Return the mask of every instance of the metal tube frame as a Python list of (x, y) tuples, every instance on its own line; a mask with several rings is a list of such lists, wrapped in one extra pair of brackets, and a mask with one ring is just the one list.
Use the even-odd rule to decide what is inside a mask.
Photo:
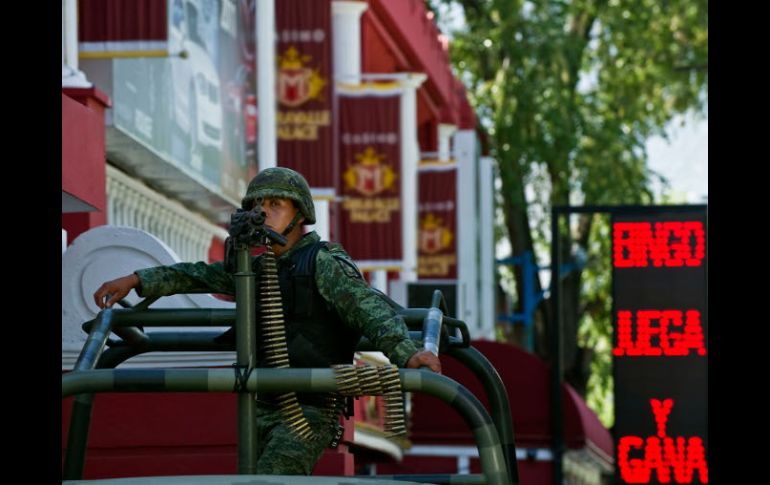
[(514, 485), (518, 485), (520, 480), (518, 471), (512, 417), (506, 389), (497, 371), (483, 354), (473, 347), (467, 348), (450, 348), (447, 354), (462, 363), (478, 377), (484, 388), (488, 398), (492, 419), (497, 429), (504, 452), (510, 483)]
[[(234, 273), (236, 301), (236, 365), (242, 373), (250, 374), (256, 366), (256, 288), (255, 273), (252, 273), (249, 248), (246, 244), (236, 248), (236, 273)], [(256, 453), (257, 445), (256, 396), (254, 392), (246, 393), (240, 392), (237, 399), (238, 421), (238, 474), (256, 474), (257, 458)]]
[[(231, 370), (223, 369), (132, 369), (128, 370), (83, 370), (73, 372), (62, 376), (62, 398), (75, 394), (102, 392), (232, 392), (236, 379)], [(486, 482), (491, 485), (503, 485), (509, 483), (504, 454), (495, 426), (480, 401), (461, 385), (447, 377), (423, 370), (401, 369), (399, 375), (403, 389), (407, 391), (424, 392), (440, 399), (455, 408), (469, 425), (475, 437)], [(257, 368), (249, 376), (246, 385), (247, 393), (260, 392), (280, 393), (289, 391), (304, 392), (335, 392), (340, 390), (333, 369), (279, 369)]]
[[(503, 452), (509, 483), (518, 483), (512, 425), (507, 394), (498, 374), (481, 353), (468, 347), (467, 330), (463, 322), (449, 318), (450, 326), (459, 329), (464, 338), (448, 337), (445, 332), (441, 347), (448, 349), (448, 353), (470, 368), (481, 380), (488, 395), (493, 415), (492, 422), (502, 442)], [(221, 332), (201, 332), (192, 335), (188, 332), (155, 332), (149, 335), (140, 332), (144, 339), (133, 338), (129, 341), (106, 341), (112, 346), (100, 354), (96, 367), (100, 369), (115, 367), (132, 357), (146, 352), (163, 351), (217, 350), (223, 351), (233, 350), (233, 344), (214, 342)], [(145, 302), (136, 308), (128, 310), (112, 310), (105, 316), (116, 333), (122, 333), (121, 329), (139, 330), (134, 327), (140, 322), (146, 326), (201, 326), (232, 325), (235, 316), (233, 310), (200, 309), (196, 310), (142, 310), (149, 304)], [(68, 460), (82, 473), (93, 394), (88, 394), (88, 414), (75, 425), (74, 420), (70, 427), (70, 442), (76, 441), (72, 451), (81, 451), (71, 456), (68, 448)], [(404, 309), (399, 312), (414, 326), (428, 313), (429, 309)], [(426, 475), (422, 481), (442, 482), (441, 475)], [(99, 338), (99, 327), (94, 327), (93, 321), (83, 326), (98, 333), (91, 340)], [(422, 332), (410, 331), (410, 338), (420, 340)], [(359, 350), (364, 350), (370, 344), (363, 338), (359, 345)], [(480, 483), (470, 476), (462, 475), (473, 483)], [(458, 476), (445, 475), (452, 478), (454, 484)], [(410, 475), (416, 481), (421, 481), (418, 476)], [(110, 334), (101, 330), (102, 336)], [(78, 442), (77, 434), (82, 437)], [(403, 481), (406, 476), (400, 476)]]

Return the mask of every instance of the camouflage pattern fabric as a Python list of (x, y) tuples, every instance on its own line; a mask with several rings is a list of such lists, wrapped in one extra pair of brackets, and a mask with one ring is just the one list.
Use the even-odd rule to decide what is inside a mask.
[[(350, 257), (339, 244), (331, 244), (329, 249), (319, 251), (316, 260), (315, 281), (320, 294), (337, 312), (345, 324), (366, 336), (373, 345), (387, 356), (394, 365), (405, 367), (407, 361), (418, 349), (409, 337), (408, 330), (402, 318), (368, 286)], [(183, 263), (140, 270), (134, 272), (139, 276), (141, 283), (137, 291), (141, 297), (165, 296), (182, 293), (217, 293), (234, 295), (234, 279), (232, 274), (226, 272), (222, 262), (210, 264), (199, 262), (195, 263)], [(309, 232), (288, 251), (279, 257), (278, 261), (290, 257), (293, 252), (309, 244), (314, 244), (321, 239), (315, 232)]]
[(315, 439), (309, 440), (300, 440), (291, 432), (282, 419), (278, 406), (257, 402), (257, 474), (278, 475), (310, 475), (315, 465), (332, 438), (334, 431), (328, 417), (321, 408), (305, 405), (301, 406), (305, 417), (314, 433)]

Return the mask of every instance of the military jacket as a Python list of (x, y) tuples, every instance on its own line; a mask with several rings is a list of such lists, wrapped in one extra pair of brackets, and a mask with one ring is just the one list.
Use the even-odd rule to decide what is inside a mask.
[[(373, 345), (387, 356), (392, 363), (400, 367), (405, 367), (407, 360), (419, 350), (410, 339), (403, 319), (384, 301), (375, 293), (361, 277), (353, 261), (339, 244), (330, 244), (327, 250), (318, 251), (315, 260), (315, 287), (329, 309), (336, 312), (341, 322), (353, 332), (366, 336)], [(140, 287), (136, 290), (141, 297), (156, 297), (184, 293), (202, 293), (207, 292), (234, 295), (235, 291), (234, 276), (225, 270), (222, 262), (211, 263), (198, 262), (194, 263), (183, 263), (140, 270), (135, 272), (140, 278)], [(278, 265), (286, 264), (298, 250), (321, 241), (315, 231), (307, 234), (288, 251), (277, 258)]]

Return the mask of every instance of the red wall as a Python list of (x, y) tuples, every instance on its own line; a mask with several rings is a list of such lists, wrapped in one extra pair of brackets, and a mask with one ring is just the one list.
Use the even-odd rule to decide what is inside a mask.
[[(212, 393), (102, 393), (95, 396), (83, 479), (152, 476), (227, 474), (237, 474), (237, 402), (235, 394)], [(315, 475), (349, 475), (353, 473), (353, 455), (348, 453), (345, 445), (341, 444), (337, 451), (327, 449), (314, 470)], [(62, 413), (62, 464), (65, 453), (73, 397), (63, 400)], [(345, 439), (352, 439), (353, 423), (346, 423)]]
[(224, 261), (224, 242), (215, 237), (212, 237), (211, 244), (209, 248), (209, 252), (208, 256), (209, 258), (209, 262)]
[(110, 99), (95, 87), (85, 89), (63, 89), (62, 94), (62, 191), (67, 193), (96, 208), (97, 211), (62, 214), (62, 228), (68, 231), (68, 240), (71, 241), (86, 230), (106, 223), (106, 188), (104, 111), (110, 104)]
[[(404, 46), (404, 55), (409, 59), (409, 66), (413, 72), (425, 72), (429, 77), (425, 84), (431, 95), (439, 105), (450, 105), (452, 101), (452, 87), (454, 78), (451, 72), (448, 53), (438, 38), (440, 32), (430, 16), (422, 0), (404, 0), (400, 1), (384, 0), (370, 0), (369, 5), (371, 11), (382, 23), (398, 45)], [(455, 120), (443, 120), (450, 123)]]
[(448, 54), (438, 37), (440, 33), (420, 1), (412, 0), (391, 2), (372, 0), (362, 17), (362, 71), (368, 73), (423, 72), (429, 76), (418, 90), (417, 105), (418, 140), (421, 151), (434, 152), (438, 150), (438, 123), (454, 124), (466, 129), (475, 127), (475, 117), (466, 113), (471, 110), (462, 83), (452, 76)]

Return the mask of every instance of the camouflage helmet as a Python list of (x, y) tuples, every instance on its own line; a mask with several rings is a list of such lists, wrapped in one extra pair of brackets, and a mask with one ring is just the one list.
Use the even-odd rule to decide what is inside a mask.
[(242, 200), (242, 209), (247, 210), (252, 210), (255, 199), (259, 198), (272, 197), (291, 199), (295, 202), (300, 212), (304, 217), (303, 224), (314, 224), (316, 220), (313, 200), (307, 181), (300, 173), (285, 167), (274, 167), (263, 170), (252, 179)]

